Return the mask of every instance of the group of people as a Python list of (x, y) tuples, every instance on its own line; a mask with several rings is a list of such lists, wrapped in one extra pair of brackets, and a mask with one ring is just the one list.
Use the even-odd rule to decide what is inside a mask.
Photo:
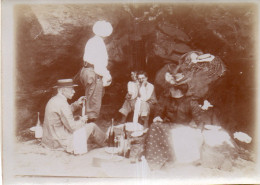
[[(99, 128), (94, 122), (98, 118), (101, 106), (102, 98), (104, 94), (104, 87), (111, 85), (112, 78), (108, 69), (107, 70), (108, 62), (108, 55), (104, 40), (103, 39), (111, 34), (113, 30), (112, 25), (106, 21), (97, 21), (94, 25), (92, 30), (95, 35), (87, 41), (84, 52), (83, 61), (84, 61), (83, 66), (80, 72), (80, 80), (85, 89), (85, 96), (80, 97), (77, 101), (69, 105), (67, 100), (72, 98), (75, 93), (74, 87), (77, 86), (72, 79), (61, 79), (57, 81), (57, 85), (53, 87), (57, 89), (57, 95), (51, 98), (48, 102), (46, 106), (43, 127), (43, 133), (42, 142), (43, 146), (52, 149), (61, 149), (75, 154), (75, 142), (73, 133), (78, 130), (81, 129), (85, 130), (84, 137), (86, 140), (85, 145), (91, 135), (98, 145), (105, 146), (107, 138), (106, 133)], [(85, 114), (79, 120), (75, 120), (73, 116), (73, 112), (82, 107), (83, 103), (85, 104)]]
[[(105, 21), (98, 21), (93, 27), (94, 36), (86, 44), (83, 60), (84, 64), (80, 72), (80, 80), (85, 89), (85, 96), (80, 97), (77, 101), (69, 105), (66, 99), (72, 99), (75, 92), (73, 87), (77, 86), (72, 79), (64, 79), (58, 80), (57, 85), (53, 88), (57, 88), (57, 94), (49, 100), (46, 107), (43, 128), (42, 144), (47, 147), (53, 149), (62, 149), (73, 154), (73, 132), (79, 129), (85, 129), (86, 135), (86, 142), (91, 135), (100, 146), (106, 146), (107, 135), (94, 123), (98, 118), (104, 93), (104, 87), (109, 86), (112, 80), (111, 76), (107, 68), (108, 62), (108, 55), (103, 38), (111, 34), (113, 30), (111, 24)], [(119, 111), (122, 116), (120, 122), (125, 123), (130, 112), (134, 112), (133, 121), (142, 123), (148, 130), (145, 149), (145, 154), (148, 162), (155, 165), (157, 167), (161, 167), (165, 162), (174, 159), (167, 142), (170, 127), (173, 123), (188, 124), (194, 127), (200, 127), (203, 122), (202, 115), (212, 106), (208, 101), (203, 105), (193, 96), (189, 95), (190, 86), (188, 84), (187, 75), (183, 72), (181, 68), (176, 68), (175, 72), (170, 71), (166, 72), (164, 77), (167, 85), (157, 101), (154, 85), (149, 82), (147, 73), (143, 71), (131, 71), (131, 80), (127, 85), (127, 92), (124, 103)], [(188, 55), (189, 62), (188, 66), (202, 62), (210, 63), (216, 59), (212, 54), (207, 56), (193, 52)], [(78, 120), (74, 120), (73, 113), (76, 109), (82, 108), (83, 102), (86, 102), (85, 115)], [(151, 126), (149, 120), (151, 109), (155, 110)], [(155, 150), (160, 152), (154, 152)]]
[(125, 101), (122, 107), (119, 111), (122, 115), (122, 119), (121, 119), (120, 123), (125, 123), (128, 115), (130, 112), (134, 112), (134, 118), (136, 115), (136, 120), (131, 120), (137, 122), (138, 122), (138, 117), (140, 117), (140, 121), (145, 126), (143, 127), (148, 128), (148, 124), (150, 112), (151, 108), (157, 103), (157, 100), (155, 94), (154, 85), (148, 82), (148, 77), (146, 72), (142, 71), (137, 72), (132, 70), (131, 74), (131, 78), (132, 80), (128, 82), (127, 87), (127, 94), (125, 98)]

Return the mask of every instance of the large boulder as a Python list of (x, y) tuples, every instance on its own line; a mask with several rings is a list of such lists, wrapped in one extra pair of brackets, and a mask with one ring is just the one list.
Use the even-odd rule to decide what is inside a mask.
[(203, 131), (202, 130), (183, 125), (174, 125), (176, 126), (170, 130), (172, 140), (171, 144), (174, 153), (175, 163), (186, 164), (192, 163), (196, 164), (201, 164), (203, 167), (215, 169), (230, 171), (234, 162), (238, 156), (238, 149), (236, 144), (227, 131), (222, 128), (218, 126), (210, 125), (206, 125)]

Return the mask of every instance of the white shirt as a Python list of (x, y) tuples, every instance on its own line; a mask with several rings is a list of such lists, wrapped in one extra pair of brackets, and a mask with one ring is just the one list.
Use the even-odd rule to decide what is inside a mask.
[(148, 101), (151, 97), (154, 90), (154, 86), (150, 83), (148, 81), (146, 86), (141, 86), (139, 90), (140, 99), (143, 101)]
[(131, 96), (131, 99), (135, 99), (138, 95), (138, 89), (139, 87), (138, 82), (130, 81), (129, 83), (128, 81), (127, 90), (128, 88), (128, 92)]
[[(84, 61), (94, 65), (94, 67), (98, 72), (98, 70), (102, 71), (99, 73), (102, 73), (106, 68), (108, 64), (108, 55), (107, 50), (105, 44), (103, 40), (100, 36), (95, 35), (95, 36), (88, 40), (88, 41), (86, 44), (83, 59)], [(103, 76), (102, 74), (101, 76)]]

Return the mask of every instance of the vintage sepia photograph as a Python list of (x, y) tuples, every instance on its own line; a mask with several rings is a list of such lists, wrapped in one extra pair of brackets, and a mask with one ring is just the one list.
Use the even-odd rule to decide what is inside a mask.
[(107, 184), (111, 183), (160, 184), (184, 183), (189, 184), (238, 184), (260, 184), (259, 161), (258, 91), (259, 87), (259, 5), (257, 1), (122, 1), (76, 1), (66, 0), (62, 1), (2, 0), (2, 102), (1, 106), (2, 122), (2, 184)]

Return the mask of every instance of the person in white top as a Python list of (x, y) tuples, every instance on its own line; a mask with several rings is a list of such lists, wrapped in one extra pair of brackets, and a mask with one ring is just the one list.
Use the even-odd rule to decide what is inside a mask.
[(108, 62), (108, 55), (106, 47), (103, 38), (108, 36), (112, 33), (113, 29), (110, 23), (105, 21), (97, 21), (93, 27), (93, 31), (95, 35), (94, 37), (90, 38), (86, 44), (83, 58), (84, 66), (81, 70), (80, 75), (80, 82), (84, 85), (85, 89), (85, 95), (87, 99), (86, 106), (86, 114), (89, 118), (90, 121), (94, 121), (98, 118), (100, 111), (102, 99), (104, 92), (104, 87), (111, 85), (112, 78), (107, 68)]
[[(122, 115), (121, 123), (125, 122), (127, 117), (130, 112), (134, 111), (137, 100), (141, 101), (140, 105), (140, 109), (138, 114), (141, 119), (142, 123), (143, 123), (145, 128), (148, 128), (148, 123), (151, 106), (153, 106), (157, 101), (155, 94), (154, 88), (153, 84), (150, 83), (146, 80), (148, 80), (147, 73), (142, 71), (140, 71), (137, 76), (132, 75), (132, 80), (134, 81), (128, 83), (128, 87), (132, 86), (136, 88), (132, 88), (132, 92), (130, 91), (129, 93), (129, 87), (128, 89), (128, 93), (126, 97), (126, 99), (122, 107), (119, 111)], [(136, 84), (135, 86), (133, 85)]]
[(126, 119), (129, 113), (134, 110), (136, 99), (138, 95), (139, 87), (139, 82), (137, 78), (137, 73), (136, 71), (132, 71), (131, 74), (131, 81), (128, 82), (127, 87), (127, 91), (128, 91), (125, 98), (125, 101), (122, 107), (119, 111), (122, 115), (122, 117), (120, 123), (125, 123), (126, 121)]

